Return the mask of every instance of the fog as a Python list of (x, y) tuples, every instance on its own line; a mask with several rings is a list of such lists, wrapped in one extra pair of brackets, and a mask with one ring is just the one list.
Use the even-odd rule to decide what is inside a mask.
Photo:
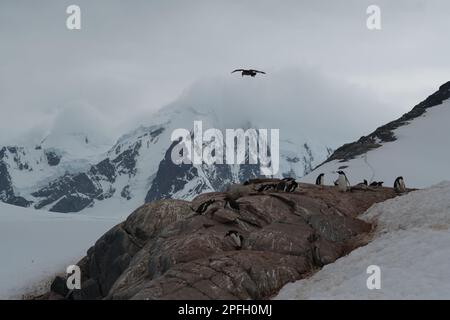
[[(434, 0), (376, 1), (382, 11), (382, 30), (372, 32), (366, 28), (366, 7), (374, 1), (356, 0), (341, 1), (207, 0), (130, 1), (112, 0), (40, 0), (3, 0), (0, 4), (0, 112), (1, 116), (0, 143), (8, 143), (27, 132), (48, 132), (66, 113), (68, 121), (77, 119), (75, 128), (91, 127), (89, 118), (101, 117), (105, 125), (96, 126), (116, 138), (126, 130), (151, 118), (152, 112), (178, 99), (191, 99), (205, 104), (214, 103), (218, 109), (229, 108), (227, 115), (254, 115), (256, 111), (266, 115), (267, 127), (290, 127), (293, 121), (300, 124), (294, 128), (310, 133), (344, 139), (369, 132), (377, 126), (404, 113), (448, 79), (450, 46), (447, 39), (450, 22), (448, 16), (450, 2)], [(70, 31), (65, 27), (67, 5), (79, 4), (82, 14), (82, 30)], [(254, 79), (242, 79), (229, 71), (242, 67), (260, 68), (268, 72), (267, 76)], [(78, 112), (73, 110), (72, 105), (83, 105)]]

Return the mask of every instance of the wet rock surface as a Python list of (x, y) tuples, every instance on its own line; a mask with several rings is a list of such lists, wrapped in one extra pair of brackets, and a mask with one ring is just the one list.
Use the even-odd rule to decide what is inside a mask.
[[(136, 210), (122, 223), (113, 228), (100, 238), (79, 263), (82, 273), (82, 289), (71, 292), (57, 292), (62, 279), (57, 278), (50, 297), (59, 294), (72, 299), (266, 299), (277, 293), (286, 283), (306, 277), (323, 266), (334, 261), (362, 244), (361, 238), (369, 234), (373, 226), (356, 218), (373, 204), (394, 197), (396, 193), (390, 188), (374, 188), (356, 189), (345, 193), (339, 192), (336, 188), (302, 184), (292, 193), (273, 189), (257, 193), (262, 184), (276, 183), (280, 180), (255, 180), (239, 188), (239, 195), (234, 195), (239, 209), (227, 202), (230, 194), (217, 192), (200, 195), (191, 202), (176, 200), (161, 200), (146, 204)], [(230, 230), (240, 236), (239, 240), (229, 235)]]

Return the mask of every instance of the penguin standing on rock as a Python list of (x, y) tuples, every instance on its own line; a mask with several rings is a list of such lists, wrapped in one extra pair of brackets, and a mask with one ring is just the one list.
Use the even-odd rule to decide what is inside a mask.
[(244, 239), (243, 236), (236, 231), (232, 230), (231, 230), (226, 233), (225, 237), (230, 237), (236, 249), (239, 250), (242, 248), (242, 244)]
[(337, 172), (339, 175), (337, 180), (337, 184), (339, 191), (344, 192), (346, 192), (348, 188), (350, 185), (349, 181), (346, 175), (343, 171), (339, 171)]
[(397, 177), (394, 183), (394, 189), (396, 192), (397, 193), (401, 194), (406, 192), (406, 188), (404, 180), (402, 176), (398, 177)]
[(315, 184), (318, 185), (324, 186), (322, 185), (326, 184), (324, 182), (324, 173), (321, 173), (316, 179), (316, 180)]

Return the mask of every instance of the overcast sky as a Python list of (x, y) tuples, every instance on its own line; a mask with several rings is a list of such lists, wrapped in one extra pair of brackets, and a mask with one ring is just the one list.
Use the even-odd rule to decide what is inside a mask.
[[(355, 88), (362, 108), (370, 108), (367, 119), (359, 117), (353, 120), (372, 126), (376, 122), (389, 121), (405, 112), (450, 79), (450, 43), (447, 39), (450, 28), (450, 0), (345, 1), (257, 0), (141, 0), (70, 0), (27, 0), (1, 0), (0, 5), (0, 142), (4, 143), (34, 126), (47, 125), (66, 108), (80, 103), (83, 114), (92, 107), (93, 113), (102, 115), (110, 128), (124, 128), (124, 123), (133, 123), (138, 119), (144, 123), (149, 113), (173, 101), (193, 84), (211, 77), (229, 78), (232, 70), (238, 67), (254, 67), (267, 71), (267, 78), (288, 72), (298, 72), (298, 77), (278, 77), (307, 82), (312, 72), (327, 79), (326, 89), (334, 82), (339, 89)], [(72, 4), (80, 5), (82, 12), (82, 31), (66, 30), (66, 7)], [(366, 28), (366, 9), (371, 3), (381, 6), (382, 31), (371, 31)], [(342, 113), (348, 115), (343, 94), (352, 96), (355, 92), (340, 92), (334, 107), (342, 108)], [(369, 116), (376, 113), (377, 104), (382, 113), (378, 118)], [(313, 108), (315, 99), (311, 95), (311, 101), (303, 102)], [(314, 78), (315, 87), (320, 86), (319, 78)], [(316, 94), (327, 95), (316, 87)], [(301, 82), (294, 87), (303, 87)]]

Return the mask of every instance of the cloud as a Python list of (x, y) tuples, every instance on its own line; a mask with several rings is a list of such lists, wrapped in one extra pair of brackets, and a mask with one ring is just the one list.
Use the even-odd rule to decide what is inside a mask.
[(20, 134), (14, 139), (8, 141), (9, 143), (32, 146), (38, 145), (45, 139), (46, 143), (52, 146), (58, 146), (63, 147), (64, 143), (75, 136), (83, 137), (88, 137), (92, 143), (100, 145), (113, 143), (116, 134), (106, 119), (104, 113), (86, 102), (82, 101), (70, 101), (54, 111), (39, 121), (24, 133)]
[(334, 147), (357, 138), (372, 131), (378, 126), (390, 120), (389, 106), (376, 100), (373, 92), (348, 83), (342, 80), (329, 77), (315, 69), (299, 68), (274, 71), (268, 71), (267, 75), (254, 78), (242, 77), (236, 74), (228, 77), (207, 78), (198, 82), (184, 92), (172, 105), (195, 109), (200, 112), (213, 112), (222, 124), (222, 128), (234, 128), (245, 127), (248, 123), (259, 128), (277, 128), (281, 130), (281, 136), (298, 137), (298, 142), (309, 141), (321, 142)]
[[(82, 12), (82, 30), (70, 32), (65, 27), (66, 7), (73, 3), (68, 0), (41, 0), (37, 6), (28, 1), (0, 1), (0, 37), (2, 41), (0, 68), (0, 114), (4, 120), (0, 128), (0, 141), (4, 143), (40, 124), (44, 124), (63, 106), (72, 101), (85, 101), (100, 111), (109, 125), (116, 128), (145, 112), (152, 112), (174, 100), (183, 90), (199, 79), (212, 76), (228, 76), (230, 71), (238, 67), (252, 67), (270, 70), (273, 75), (276, 70), (314, 67), (327, 77), (368, 89), (367, 93), (391, 106), (386, 115), (391, 119), (402, 114), (448, 79), (450, 44), (445, 41), (450, 24), (447, 14), (450, 3), (436, 0), (422, 1), (417, 0), (377, 1), (382, 11), (382, 31), (372, 33), (366, 29), (366, 9), (372, 0), (326, 1), (274, 0), (218, 1), (202, 0), (136, 0), (130, 5), (121, 0), (97, 1), (77, 0)], [(371, 127), (371, 120), (363, 117), (353, 121), (364, 123), (363, 127)], [(319, 83), (311, 89), (319, 95)], [(286, 90), (294, 90), (292, 82)], [(308, 83), (304, 81), (301, 87), (306, 88)], [(317, 97), (325, 102), (327, 97)]]

